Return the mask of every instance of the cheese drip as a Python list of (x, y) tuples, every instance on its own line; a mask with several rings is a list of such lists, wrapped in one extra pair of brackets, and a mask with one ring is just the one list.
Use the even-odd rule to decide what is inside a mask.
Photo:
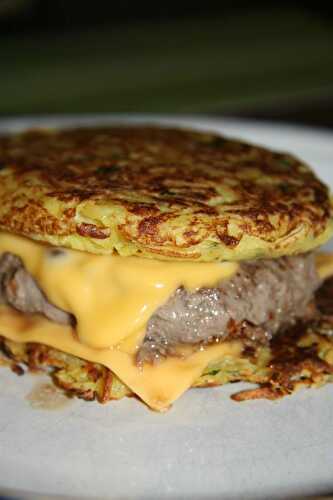
[(81, 343), (95, 349), (103, 349), (112, 347), (124, 340), (136, 336), (136, 343), (127, 342), (127, 348), (135, 349), (142, 340), (147, 322), (157, 308), (164, 304), (180, 285), (192, 291), (204, 286), (211, 287), (234, 274), (238, 268), (237, 263), (204, 263), (160, 261), (135, 257), (126, 257), (97, 255), (73, 250), (66, 250), (59, 252), (53, 247), (18, 236), (0, 232), (0, 254), (7, 251), (20, 256), (28, 270), (34, 277), (50, 301), (60, 308), (73, 314), (77, 319), (76, 334)]
[(324, 252), (316, 255), (316, 265), (317, 271), (321, 279), (324, 280), (332, 276), (333, 276), (333, 254), (331, 253), (324, 253)]

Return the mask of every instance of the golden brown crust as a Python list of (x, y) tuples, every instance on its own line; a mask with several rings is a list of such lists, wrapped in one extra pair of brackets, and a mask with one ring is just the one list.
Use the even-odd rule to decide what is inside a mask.
[[(208, 366), (201, 376), (193, 383), (193, 387), (215, 387), (231, 382), (243, 381), (258, 384), (257, 388), (236, 392), (230, 396), (238, 402), (261, 398), (275, 400), (293, 393), (303, 387), (317, 387), (333, 381), (333, 338), (320, 335), (320, 327), (314, 324), (312, 328), (300, 325), (287, 335), (279, 335), (270, 347), (258, 347), (252, 351), (245, 349), (240, 358), (227, 357), (225, 361), (221, 360)], [(70, 394), (86, 400), (97, 399), (102, 404), (114, 399), (120, 399), (125, 396), (134, 396), (130, 389), (122, 383), (112, 371), (100, 364), (87, 361), (42, 344), (32, 343), (20, 343), (8, 340), (0, 335), (0, 351), (8, 357), (3, 360), (16, 373), (21, 376), (24, 372), (23, 365), (33, 372), (44, 370), (50, 374), (56, 384)]]
[(108, 253), (116, 251), (122, 255), (139, 255), (174, 259), (178, 258), (204, 260), (271, 257), (308, 250), (328, 239), (333, 230), (332, 210), (327, 187), (321, 183), (306, 165), (291, 155), (273, 152), (263, 148), (205, 133), (148, 127), (120, 127), (116, 128), (83, 129), (58, 131), (31, 131), (20, 135), (0, 137), (0, 198), (0, 228), (57, 244), (99, 253)]

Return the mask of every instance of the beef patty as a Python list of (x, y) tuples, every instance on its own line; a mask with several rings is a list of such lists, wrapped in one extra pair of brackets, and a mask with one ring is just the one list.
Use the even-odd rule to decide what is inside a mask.
[(313, 253), (297, 256), (268, 260), (247, 261), (242, 263), (238, 272), (230, 279), (222, 282), (215, 288), (203, 288), (192, 294), (182, 287), (177, 290), (167, 303), (158, 309), (150, 319), (147, 326), (145, 338), (137, 356), (139, 362), (157, 360), (161, 356), (171, 353), (178, 344), (197, 344), (210, 342), (215, 339), (222, 340), (232, 337), (241, 337), (255, 343), (268, 341), (278, 331), (292, 324), (296, 320), (312, 313), (309, 307), (320, 281), (316, 268)]
[[(137, 354), (137, 363), (152, 362), (174, 352), (179, 344), (200, 345), (213, 341), (240, 337), (248, 342), (267, 343), (276, 332), (290, 325), (296, 320), (308, 315), (314, 294), (320, 283), (313, 254), (306, 254), (297, 256), (268, 260), (248, 261), (241, 263), (239, 270), (231, 279), (222, 281), (215, 288), (202, 288), (192, 294), (182, 287), (178, 288), (165, 304), (157, 309), (148, 321), (145, 338)], [(5, 303), (24, 313), (39, 313), (58, 323), (75, 325), (75, 319), (72, 314), (57, 307), (49, 301), (34, 279), (25, 268), (21, 259), (14, 254), (4, 253), (0, 259), (0, 302)]]

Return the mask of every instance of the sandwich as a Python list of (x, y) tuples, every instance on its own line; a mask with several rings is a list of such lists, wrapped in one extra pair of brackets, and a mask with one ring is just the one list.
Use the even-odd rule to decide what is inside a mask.
[(303, 386), (316, 386), (333, 381), (333, 264), (331, 256), (315, 251), (333, 235), (333, 209), (329, 191), (305, 163), (293, 156), (211, 133), (189, 130), (142, 126), (49, 130), (34, 130), (0, 137), (0, 343), (3, 363), (20, 375), (28, 370), (46, 370), (56, 385), (83, 399), (104, 402), (128, 396), (136, 396), (154, 410), (164, 411), (190, 387), (206, 387), (241, 381), (255, 383), (255, 388), (233, 394), (235, 400), (262, 398), (276, 399)]

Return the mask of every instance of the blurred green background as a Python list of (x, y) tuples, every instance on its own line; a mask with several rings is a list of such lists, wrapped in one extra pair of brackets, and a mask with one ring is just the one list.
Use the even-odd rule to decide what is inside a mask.
[(233, 2), (205, 3), (169, 2), (162, 6), (148, 2), (76, 1), (0, 0), (0, 115), (88, 112), (199, 112), (238, 116), (277, 119), (329, 126), (333, 126), (333, 9), (324, 2), (287, 2)]

